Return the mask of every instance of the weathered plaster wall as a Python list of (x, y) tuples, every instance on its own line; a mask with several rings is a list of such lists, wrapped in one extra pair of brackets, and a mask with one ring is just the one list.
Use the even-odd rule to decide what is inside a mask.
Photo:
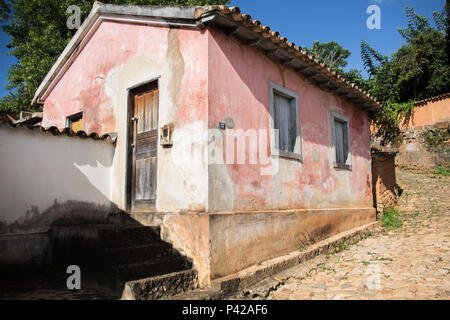
[[(309, 83), (292, 70), (270, 59), (260, 50), (248, 46), (238, 41), (232, 36), (228, 36), (218, 29), (210, 28), (209, 61), (209, 127), (213, 128), (227, 117), (234, 119), (235, 129), (269, 128), (269, 80), (298, 93), (303, 161), (280, 159), (279, 171), (275, 175), (261, 176), (261, 165), (210, 165), (209, 194), (209, 206), (211, 211), (262, 210), (320, 208), (372, 208), (370, 144), (368, 116), (364, 111), (344, 101), (334, 94), (328, 93)], [(332, 110), (350, 118), (350, 128), (352, 160), (352, 171), (333, 168), (331, 130), (331, 114)]]
[(167, 214), (164, 218), (161, 228), (162, 239), (173, 244), (174, 247), (182, 254), (192, 259), (193, 266), (198, 272), (198, 278), (200, 285), (204, 286), (209, 284), (210, 280), (210, 268), (211, 256), (216, 255), (211, 251), (210, 222), (210, 218), (208, 214), (200, 213), (195, 214)]
[(415, 106), (413, 114), (409, 120), (408, 124), (404, 126), (404, 129), (414, 127), (432, 126), (438, 123), (450, 123), (450, 97), (447, 98), (431, 101), (425, 103), (420, 105)]
[(43, 134), (37, 128), (33, 131), (22, 128), (12, 128), (6, 125), (0, 125), (0, 174), (1, 178), (0, 199), (0, 276), (43, 267), (49, 263), (49, 251), (50, 239), (48, 231), (53, 224), (62, 222), (105, 223), (117, 209), (111, 202), (111, 180), (114, 145), (110, 142), (63, 136), (54, 136), (50, 133)]
[[(34, 131), (2, 125), (0, 129), (0, 174), (2, 178), (2, 186), (0, 194), (0, 219), (2, 224), (1, 233), (42, 232), (47, 231), (52, 222), (62, 218), (96, 218), (95, 214), (99, 214), (98, 220), (105, 220), (105, 214), (111, 213), (113, 207), (111, 203), (111, 188), (112, 160), (114, 153), (114, 147), (111, 142), (82, 139), (77, 137), (55, 136), (49, 133), (43, 134), (38, 129)], [(84, 210), (90, 207), (93, 210)]]
[(379, 213), (383, 213), (384, 209), (388, 209), (394, 207), (396, 204), (400, 195), (400, 187), (397, 185), (396, 178), (395, 164), (396, 152), (387, 152), (376, 150), (372, 150), (372, 170), (374, 206)]
[(275, 212), (247, 212), (211, 215), (210, 220), (211, 256), (210, 270), (211, 280), (234, 273), (252, 265), (299, 250), (301, 247), (305, 248), (312, 243), (323, 240), (338, 233), (375, 221), (376, 217), (374, 209), (369, 208), (361, 209), (334, 209), (290, 210)]
[[(207, 129), (207, 36), (199, 29), (179, 29), (164, 27), (121, 23), (109, 21), (103, 22), (46, 100), (44, 106), (43, 126), (54, 125), (64, 128), (66, 116), (80, 111), (84, 112), (84, 130), (88, 132), (94, 131), (99, 133), (118, 132), (117, 147), (113, 165), (114, 171), (112, 197), (113, 201), (121, 209), (126, 210), (126, 185), (128, 89), (157, 78), (159, 85), (159, 127), (168, 124), (175, 125), (174, 138), (175, 144), (186, 135), (194, 136), (198, 132)], [(196, 149), (203, 149), (202, 139), (198, 138), (182, 150), (158, 148), (158, 184), (156, 210), (160, 212), (204, 211), (207, 204), (207, 163), (202, 161), (188, 163), (184, 158)]]
[[(291, 70), (275, 63), (258, 50), (247, 46), (211, 27), (206, 31), (104, 22), (44, 103), (44, 125), (64, 126), (65, 117), (81, 110), (85, 112), (84, 131), (117, 132), (118, 137), (113, 165), (112, 201), (125, 210), (125, 191), (127, 136), (127, 110), (128, 89), (153, 79), (158, 79), (160, 92), (159, 111), (159, 126), (174, 124), (174, 148), (158, 149), (158, 189), (156, 211), (167, 214), (162, 219), (162, 237), (173, 244), (176, 249), (190, 257), (199, 273), (201, 285), (208, 284), (211, 279), (237, 271), (250, 265), (295, 250), (300, 242), (308, 243), (374, 220), (375, 212), (372, 206), (370, 153), (368, 120), (365, 112), (310, 84)], [(270, 176), (261, 176), (261, 165), (217, 165), (212, 163), (213, 158), (224, 158), (224, 151), (219, 147), (213, 155), (211, 145), (207, 146), (204, 138), (206, 132), (228, 117), (234, 120), (236, 129), (269, 129), (269, 80), (299, 93), (300, 119), (303, 161), (280, 159), (279, 171)], [(350, 119), (352, 157), (352, 171), (333, 169), (330, 124), (332, 110), (341, 113)]]
[[(216, 151), (210, 152), (209, 175), (209, 195), (210, 279), (214, 279), (243, 269), (251, 265), (297, 250), (300, 245), (304, 246), (349, 229), (374, 221), (377, 213), (373, 207), (369, 121), (366, 113), (331, 93), (326, 92), (311, 84), (292, 70), (267, 57), (262, 51), (248, 46), (214, 28), (209, 27), (209, 128), (216, 128), (218, 124), (228, 118), (233, 119), (235, 130), (270, 129), (269, 94), (269, 80), (297, 93), (299, 97), (299, 110), (303, 161), (279, 159), (279, 170), (272, 175), (262, 175), (260, 170), (267, 166), (259, 164), (253, 165), (248, 163), (252, 151), (246, 150), (246, 164), (214, 164), (212, 160), (226, 161), (224, 144), (226, 130), (216, 135), (216, 143), (211, 145)], [(350, 130), (352, 161), (352, 171), (333, 168), (331, 121), (332, 112), (340, 113), (350, 119)], [(268, 157), (271, 149), (269, 144), (267, 150)]]

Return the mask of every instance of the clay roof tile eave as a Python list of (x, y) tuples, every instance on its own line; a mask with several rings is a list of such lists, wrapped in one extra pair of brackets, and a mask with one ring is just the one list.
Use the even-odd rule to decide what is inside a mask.
[[(374, 109), (370, 111), (380, 110), (383, 106), (369, 94), (357, 86), (356, 84), (349, 81), (329, 68), (327, 65), (298, 46), (288, 41), (287, 37), (283, 37), (277, 32), (271, 31), (270, 27), (266, 26), (261, 27), (262, 25), (261, 21), (256, 19), (253, 20), (249, 14), (242, 14), (240, 8), (236, 7), (220, 6), (225, 8), (214, 9), (218, 11), (223, 15), (236, 22), (245, 21), (246, 24), (250, 23), (255, 28), (263, 28), (265, 32), (267, 32), (272, 35), (272, 42), (285, 49), (295, 50), (295, 56), (303, 56), (313, 64), (316, 70), (332, 78), (338, 85), (341, 81), (348, 86), (359, 96), (364, 95), (364, 100), (367, 100), (367, 103), (371, 104)], [(241, 17), (237, 20), (235, 16), (231, 17), (229, 16), (237, 13)], [(206, 14), (211, 12), (205, 12)]]

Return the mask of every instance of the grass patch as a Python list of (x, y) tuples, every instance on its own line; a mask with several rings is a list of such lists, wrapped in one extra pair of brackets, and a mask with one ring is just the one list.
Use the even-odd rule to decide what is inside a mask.
[(298, 246), (298, 251), (301, 252), (305, 251), (307, 247), (303, 244), (301, 242)]
[(389, 258), (378, 257), (374, 260), (381, 261), (393, 261), (393, 259)]
[(393, 208), (386, 210), (385, 209), (382, 220), (383, 226), (386, 230), (390, 231), (401, 227), (403, 224), (398, 218), (399, 213), (397, 209)]
[(441, 167), (443, 166), (439, 166), (431, 172), (434, 173), (432, 174), (448, 177), (450, 176), (450, 170), (447, 168)]

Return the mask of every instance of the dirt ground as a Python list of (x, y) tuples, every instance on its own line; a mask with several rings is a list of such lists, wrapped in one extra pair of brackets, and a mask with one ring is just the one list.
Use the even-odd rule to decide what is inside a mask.
[(362, 241), (338, 253), (326, 256), (305, 276), (299, 278), (293, 277), (270, 293), (267, 299), (297, 300), (310, 299), (316, 300), (367, 299), (450, 299), (450, 208), (449, 193), (450, 177), (397, 170), (397, 182), (404, 191), (398, 205), (400, 219), (403, 223), (402, 227)]

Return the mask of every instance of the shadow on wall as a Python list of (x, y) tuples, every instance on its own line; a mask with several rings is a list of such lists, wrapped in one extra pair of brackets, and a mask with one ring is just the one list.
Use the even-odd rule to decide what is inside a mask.
[(111, 202), (111, 185), (112, 163), (114, 155), (114, 147), (112, 143), (90, 139), (81, 139), (77, 137), (54, 136), (49, 133), (43, 134), (37, 129), (33, 130), (0, 126), (0, 146), (2, 150), (0, 157), (0, 173), (3, 181), (7, 181), (7, 186), (3, 187), (0, 193), (0, 234), (31, 232), (46, 232), (53, 223), (62, 220), (78, 220), (98, 222), (107, 221), (109, 214), (118, 212), (117, 206)]
[[(0, 225), (0, 278), (12, 288), (20, 288), (24, 278), (45, 277), (56, 283), (57, 288), (46, 282), (41, 282), (46, 289), (66, 290), (67, 266), (74, 265), (81, 267), (82, 288), (94, 287), (120, 299), (125, 284), (129, 281), (179, 272), (189, 271), (174, 278), (168, 276), (165, 281), (174, 281), (180, 277), (187, 281), (180, 281), (172, 287), (161, 285), (162, 290), (153, 290), (151, 297), (157, 298), (164, 294), (166, 289), (176, 294), (187, 286), (196, 286), (196, 272), (191, 272), (192, 262), (174, 250), (171, 245), (161, 240), (159, 227), (145, 227), (120, 210), (111, 200), (111, 184), (112, 166), (115, 150), (113, 143), (60, 135), (44, 134), (40, 131), (9, 127), (0, 125), (0, 173), (4, 185), (0, 191), (0, 212), (3, 221)], [(1, 281), (0, 290), (5, 287)]]
[(114, 147), (110, 142), (59, 135), (55, 136), (50, 133), (43, 133), (39, 129), (15, 128), (0, 123), (0, 175), (2, 179), (2, 186), (0, 192), (0, 246), (1, 250), (0, 261), (1, 269), (32, 268), (41, 267), (48, 262), (47, 253), (50, 241), (49, 232), (53, 226), (61, 224), (108, 223), (120, 216), (120, 211), (110, 199), (110, 185)]

